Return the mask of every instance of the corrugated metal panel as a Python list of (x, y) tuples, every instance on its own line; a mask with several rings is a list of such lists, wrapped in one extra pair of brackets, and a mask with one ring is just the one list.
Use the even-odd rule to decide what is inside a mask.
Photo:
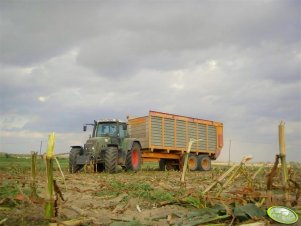
[(176, 123), (176, 133), (177, 139), (176, 146), (181, 148), (185, 148), (186, 146), (186, 122), (182, 120), (177, 120)]
[[(197, 139), (197, 124), (195, 123), (189, 122), (188, 125), (188, 143), (190, 140), (190, 138), (195, 139)], [(197, 142), (193, 143), (191, 150), (196, 150), (197, 146), (196, 147), (197, 143), (195, 143)]]
[(217, 149), (216, 140), (217, 139), (216, 136), (216, 127), (211, 125), (209, 125), (208, 128), (208, 149), (211, 151), (215, 151)]
[(206, 150), (206, 125), (204, 124), (198, 124), (198, 138), (201, 139), (203, 139), (198, 142), (198, 148), (201, 150)]
[(164, 146), (171, 147), (175, 146), (174, 145), (174, 120), (172, 119), (165, 119), (164, 122)]
[(162, 117), (152, 116), (151, 121), (152, 125), (151, 129), (152, 145), (155, 146), (162, 146)]

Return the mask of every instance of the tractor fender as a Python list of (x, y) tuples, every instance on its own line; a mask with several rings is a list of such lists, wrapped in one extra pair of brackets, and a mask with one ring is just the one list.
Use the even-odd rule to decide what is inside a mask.
[(139, 140), (137, 139), (132, 139), (130, 140), (129, 140), (127, 148), (127, 151), (131, 150), (133, 146), (134, 143), (138, 143), (141, 149), (141, 144)]
[(120, 150), (119, 154), (119, 158), (118, 162), (122, 164), (120, 165), (125, 165), (126, 159), (128, 152), (132, 149), (133, 145), (135, 142), (139, 144), (141, 148), (141, 144), (139, 140), (134, 138), (126, 138), (123, 143), (122, 146), (122, 150)]
[(77, 146), (75, 144), (74, 146), (70, 146), (72, 151), (73, 148), (77, 148), (80, 149), (80, 155), (82, 155), (84, 150), (85, 149), (81, 146)]
[(139, 140), (135, 138), (128, 138), (130, 139), (126, 139), (125, 142), (124, 146), (123, 147), (123, 153), (125, 158), (129, 150), (130, 151), (132, 148), (134, 143), (138, 143), (140, 146), (141, 149), (141, 144)]
[(72, 148), (78, 148), (83, 149), (83, 147), (82, 146), (78, 146), (74, 145), (75, 146), (69, 146)]

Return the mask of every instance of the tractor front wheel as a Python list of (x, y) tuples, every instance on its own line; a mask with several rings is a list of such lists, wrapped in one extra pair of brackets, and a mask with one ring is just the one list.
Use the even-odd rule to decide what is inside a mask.
[(108, 147), (108, 148), (105, 153), (105, 163), (104, 167), (106, 172), (111, 173), (116, 173), (117, 169), (118, 150), (116, 147), (115, 147)]
[(75, 173), (79, 171), (79, 170), (83, 168), (83, 165), (80, 165), (76, 164), (76, 160), (78, 155), (79, 157), (81, 150), (81, 148), (72, 148), (69, 154), (69, 172), (71, 173)]
[(94, 165), (94, 171), (97, 172), (103, 172), (105, 169), (105, 167), (103, 163), (98, 163)]
[(139, 171), (141, 168), (142, 161), (141, 154), (141, 148), (139, 144), (135, 142), (136, 143), (133, 143), (131, 150), (128, 151), (126, 159), (126, 169), (128, 170)]

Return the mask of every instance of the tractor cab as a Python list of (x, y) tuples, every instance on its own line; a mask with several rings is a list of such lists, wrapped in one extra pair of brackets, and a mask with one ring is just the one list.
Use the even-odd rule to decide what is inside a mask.
[(127, 133), (126, 132), (127, 126), (125, 122), (117, 121), (98, 121), (95, 130), (95, 137), (115, 137), (122, 138), (126, 137)]
[(119, 120), (111, 119), (113, 120), (104, 120), (94, 121), (94, 124), (85, 124), (83, 127), (83, 131), (86, 131), (87, 129), (87, 125), (91, 125), (93, 126), (93, 130), (92, 137), (114, 137), (123, 138), (127, 137), (127, 123)]

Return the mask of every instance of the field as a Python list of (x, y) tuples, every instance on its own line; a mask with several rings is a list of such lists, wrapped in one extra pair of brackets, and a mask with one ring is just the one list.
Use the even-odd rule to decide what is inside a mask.
[[(271, 170), (271, 166), (247, 164), (233, 170), (233, 178), (229, 180), (221, 180), (221, 184), (214, 186), (207, 193), (203, 192), (224, 173), (230, 168), (227, 164), (213, 165), (213, 170), (206, 172), (187, 172), (184, 184), (180, 182), (181, 172), (175, 171), (159, 171), (157, 163), (144, 164), (142, 171), (136, 172), (126, 172), (121, 169), (115, 174), (84, 172), (73, 174), (68, 173), (68, 160), (64, 158), (59, 159), (65, 180), (56, 166), (55, 171), (55, 178), (57, 186), (57, 217), (50, 219), (44, 219), (44, 201), (46, 189), (45, 168), (43, 160), (39, 158), (37, 162), (38, 173), (37, 178), (37, 197), (33, 195), (33, 185), (31, 181), (31, 159), (17, 156), (0, 155), (0, 225), (41, 225), (49, 225), (49, 222), (61, 223), (60, 225), (115, 225), (227, 225), (235, 225), (259, 222), (263, 225), (278, 225), (266, 216), (265, 211), (270, 205), (284, 205), (280, 169), (278, 168), (274, 177), (270, 195), (266, 192), (267, 184), (267, 176)], [(294, 182), (289, 191), (289, 206), (300, 214), (301, 206), (300, 199), (301, 167), (299, 163), (291, 163), (289, 173), (290, 177)]]

